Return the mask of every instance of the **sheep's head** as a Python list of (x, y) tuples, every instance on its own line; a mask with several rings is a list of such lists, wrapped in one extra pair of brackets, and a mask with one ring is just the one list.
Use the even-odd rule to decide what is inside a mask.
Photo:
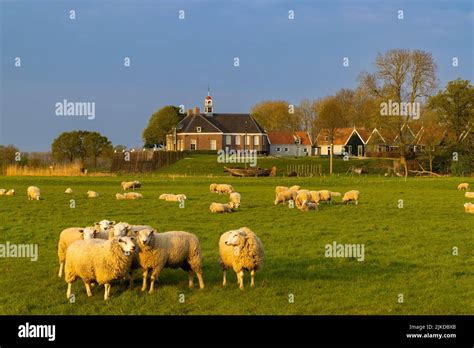
[(215, 191), (217, 186), (218, 185), (214, 183), (210, 185), (210, 189), (211, 191)]
[(137, 236), (138, 241), (141, 243), (145, 245), (149, 245), (155, 231), (153, 230), (148, 229), (145, 229), (138, 231)]
[(79, 232), (82, 233), (83, 237), (84, 240), (93, 239), (96, 237), (97, 233), (96, 229), (93, 227), (87, 227), (83, 229), (80, 229)]
[(115, 224), (115, 221), (103, 220), (101, 220), (101, 221), (97, 223), (97, 222), (94, 224), (99, 224), (100, 228), (102, 231), (106, 231), (110, 228)]
[(118, 237), (127, 236), (128, 232), (131, 230), (131, 226), (128, 223), (124, 222), (120, 222), (111, 227), (113, 230), (114, 237)]
[(130, 255), (130, 254), (134, 253), (136, 247), (131, 237), (125, 237), (127, 236), (118, 238), (118, 241), (119, 245), (126, 255)]
[(229, 246), (238, 246), (242, 244), (244, 244), (243, 243), (247, 237), (247, 235), (246, 231), (242, 228), (241, 229), (229, 231), (230, 232), (228, 237), (225, 241), (225, 244)]

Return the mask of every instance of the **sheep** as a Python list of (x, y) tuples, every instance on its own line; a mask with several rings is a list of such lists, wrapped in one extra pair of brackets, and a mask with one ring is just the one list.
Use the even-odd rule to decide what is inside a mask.
[(229, 203), (225, 204), (219, 203), (212, 202), (214, 203), (211, 203), (210, 208), (209, 208), (211, 212), (216, 213), (228, 213), (233, 212), (231, 204)]
[(337, 192), (333, 192), (326, 190), (321, 190), (320, 192), (319, 190), (319, 195), (320, 201), (325, 201), (329, 204), (333, 203), (332, 202), (332, 198), (338, 196), (336, 197), (340, 197), (341, 195), (341, 193)]
[(458, 190), (468, 190), (469, 188), (469, 183), (460, 183), (457, 187)]
[(232, 209), (236, 209), (240, 207), (241, 201), (241, 197), (240, 193), (236, 192), (232, 192), (229, 197), (229, 201), (230, 200), (229, 204)]
[(126, 182), (122, 182), (121, 185), (122, 189), (125, 190), (139, 188), (141, 187), (141, 183), (140, 182), (135, 180), (135, 181)]
[(464, 204), (465, 212), (467, 213), (474, 214), (474, 204), (472, 203), (466, 203)]
[(5, 189), (0, 189), (0, 196), (2, 195), (6, 195), (5, 194), (7, 190)]
[(289, 189), (293, 191), (298, 191), (302, 188), (300, 186), (296, 185), (292, 186), (289, 188)]
[(289, 188), (284, 186), (276, 186), (275, 189), (275, 194), (278, 195), (278, 193), (288, 190), (289, 190)]
[(291, 200), (295, 200), (297, 193), (296, 191), (291, 190), (287, 189), (289, 190), (283, 191), (278, 193), (274, 203), (276, 205), (280, 203), (284, 203), (283, 204), (287, 201)]
[(98, 193), (94, 191), (89, 191), (91, 190), (87, 191), (87, 194), (88, 198), (95, 198), (99, 197), (99, 193)]
[(302, 209), (301, 208), (305, 203), (306, 202), (310, 202), (312, 201), (312, 197), (310, 191), (308, 190), (300, 190), (296, 192), (297, 194), (295, 200), (295, 204), (298, 209)]
[(60, 267), (59, 270), (58, 277), (62, 277), (63, 270), (66, 257), (66, 253), (69, 246), (73, 243), (78, 240), (85, 239), (91, 239), (95, 238), (97, 233), (98, 233), (98, 229), (93, 227), (88, 227), (84, 228), (78, 227), (71, 227), (63, 230), (60, 234), (57, 253)]
[(15, 194), (15, 190), (13, 189), (11, 189), (7, 191), (5, 195), (8, 196), (14, 196)]
[(214, 183), (212, 184), (210, 184), (210, 191), (213, 192), (217, 192), (217, 188), (218, 184)]
[(306, 201), (305, 201), (303, 205), (300, 208), (301, 211), (318, 210), (318, 207), (319, 203), (312, 202)]
[(119, 200), (129, 200), (142, 199), (143, 197), (143, 195), (139, 193), (135, 192), (127, 192), (129, 193), (119, 194), (121, 193), (116, 193), (116, 199)]
[(226, 270), (229, 268), (233, 268), (237, 275), (238, 284), (240, 289), (244, 288), (243, 276), (245, 270), (249, 271), (251, 276), (251, 282), (250, 286), (254, 287), (254, 273), (263, 267), (264, 259), (264, 252), (263, 245), (259, 238), (247, 227), (238, 228), (240, 229), (228, 231), (222, 234), (219, 241), (219, 261), (223, 274), (223, 286), (225, 286), (227, 282), (226, 277)]
[(128, 223), (124, 222), (119, 222), (110, 227), (110, 232), (113, 236), (114, 237), (118, 237), (127, 236), (130, 231), (131, 233), (132, 228)]
[(30, 186), (29, 188), (28, 186), (27, 192), (28, 200), (40, 200), (41, 193), (39, 188), (35, 186)]
[(348, 203), (351, 201), (355, 201), (356, 206), (358, 204), (359, 196), (360, 192), (356, 190), (352, 190), (347, 192), (346, 192), (343, 197), (342, 202), (347, 204)]
[(465, 195), (466, 198), (474, 198), (474, 192), (466, 192)]
[(202, 257), (200, 244), (198, 238), (193, 234), (182, 231), (174, 231), (159, 233), (155, 233), (154, 230), (146, 229), (138, 232), (137, 237), (137, 243), (139, 247), (138, 258), (138, 264), (144, 270), (143, 277), (142, 291), (147, 290), (147, 278), (149, 270), (151, 270), (151, 281), (149, 293), (153, 293), (155, 281), (160, 273), (165, 268), (181, 268), (188, 273), (189, 280), (188, 284), (189, 288), (193, 287), (193, 283), (194, 273), (196, 273), (199, 283), (199, 288), (204, 289), (204, 283), (202, 273)]
[(73, 192), (74, 191), (70, 188), (67, 188), (64, 193), (67, 194), (72, 194)]
[(229, 194), (233, 192), (234, 192), (234, 188), (230, 185), (226, 184), (218, 184), (216, 188), (216, 192), (220, 194)]
[(184, 194), (163, 194), (159, 196), (159, 199), (162, 200), (168, 201), (181, 202), (187, 199), (186, 195)]
[(310, 191), (311, 199), (312, 202), (317, 203), (319, 204), (320, 200), (320, 195), (319, 191)]
[(120, 237), (105, 241), (100, 239), (82, 240), (77, 241), (69, 247), (66, 254), (65, 271), (65, 279), (68, 285), (66, 294), (68, 299), (71, 297), (72, 284), (78, 277), (82, 279), (85, 285), (88, 297), (92, 296), (90, 286), (93, 281), (99, 284), (104, 284), (105, 289), (104, 296), (104, 300), (108, 300), (110, 296), (111, 281), (123, 278), (129, 273), (135, 248), (135, 244), (130, 237)]

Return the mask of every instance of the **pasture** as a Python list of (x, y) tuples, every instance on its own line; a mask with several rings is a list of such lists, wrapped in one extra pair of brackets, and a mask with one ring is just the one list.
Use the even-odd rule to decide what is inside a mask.
[[(39, 257), (36, 262), (18, 258), (0, 258), (0, 314), (192, 314), (274, 314), (278, 315), (311, 314), (472, 314), (474, 310), (474, 216), (464, 213), (465, 194), (455, 189), (461, 178), (410, 178), (405, 182), (399, 178), (386, 178), (382, 176), (294, 178), (261, 178), (136, 176), (128, 175), (120, 177), (0, 177), (0, 188), (16, 188), (17, 195), (13, 197), (0, 196), (0, 243), (39, 244)], [(58, 277), (57, 244), (60, 231), (69, 226), (87, 226), (104, 218), (138, 224), (150, 224), (160, 231), (183, 230), (196, 234), (200, 239), (203, 255), (205, 289), (187, 289), (187, 274), (181, 270), (165, 270), (158, 279), (156, 291), (153, 295), (140, 292), (141, 272), (136, 271), (134, 288), (129, 291), (127, 283), (116, 282), (112, 286), (110, 301), (103, 301), (103, 286), (93, 288), (93, 297), (87, 298), (82, 281), (78, 280), (73, 286), (76, 302), (70, 303), (66, 298), (66, 282)], [(228, 271), (228, 287), (222, 287), (222, 273), (217, 262), (219, 237), (223, 232), (246, 225), (259, 236), (265, 247), (266, 261), (263, 270), (256, 273), (256, 288), (249, 288), (250, 276), (245, 274), (245, 290), (239, 290), (234, 271)], [(361, 199), (358, 205), (343, 205), (339, 196), (332, 205), (321, 204), (319, 211), (304, 212), (281, 205), (274, 206), (274, 186), (299, 184), (304, 188), (344, 192), (353, 189), (361, 191)], [(209, 192), (211, 182), (230, 183), (242, 196), (242, 207), (234, 213), (221, 215), (209, 213), (210, 202), (226, 202), (228, 197)], [(339, 243), (356, 243), (365, 245), (365, 260), (360, 262), (352, 258), (325, 258), (325, 244)], [(121, 192), (120, 181), (137, 178), (144, 184), (140, 191), (145, 199), (133, 201), (117, 201), (114, 193)], [(185, 193), (188, 198), (183, 209), (177, 203), (158, 200), (160, 193)], [(30, 184), (42, 189), (42, 201), (28, 201), (25, 191)], [(85, 194), (88, 189), (99, 192), (101, 197), (89, 200)], [(67, 186), (75, 190), (73, 195), (63, 194)], [(75, 208), (70, 208), (70, 198), (75, 200)], [(458, 255), (453, 255), (453, 247), (458, 247)], [(399, 294), (403, 294), (403, 303), (399, 303)], [(403, 208), (399, 208), (399, 200), (403, 200)]]

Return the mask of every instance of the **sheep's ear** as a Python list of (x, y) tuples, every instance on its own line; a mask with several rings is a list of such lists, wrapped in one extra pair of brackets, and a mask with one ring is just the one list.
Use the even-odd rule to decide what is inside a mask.
[(244, 229), (242, 228), (240, 229), (239, 230), (239, 234), (244, 237), (248, 236), (247, 235)]
[(116, 221), (111, 221), (110, 220), (109, 225), (115, 225), (116, 223)]
[(150, 230), (150, 235), (154, 234), (156, 232), (154, 230)]

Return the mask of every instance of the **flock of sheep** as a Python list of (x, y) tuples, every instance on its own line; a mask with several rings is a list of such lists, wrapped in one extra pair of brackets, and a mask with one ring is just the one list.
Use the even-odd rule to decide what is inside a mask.
[[(468, 202), (464, 204), (464, 208), (466, 213), (474, 214), (474, 203), (472, 203)], [(459, 190), (465, 190), (465, 191), (469, 190), (469, 183), (460, 183), (457, 188)], [(465, 192), (465, 197), (470, 199), (474, 199), (474, 192)]]

